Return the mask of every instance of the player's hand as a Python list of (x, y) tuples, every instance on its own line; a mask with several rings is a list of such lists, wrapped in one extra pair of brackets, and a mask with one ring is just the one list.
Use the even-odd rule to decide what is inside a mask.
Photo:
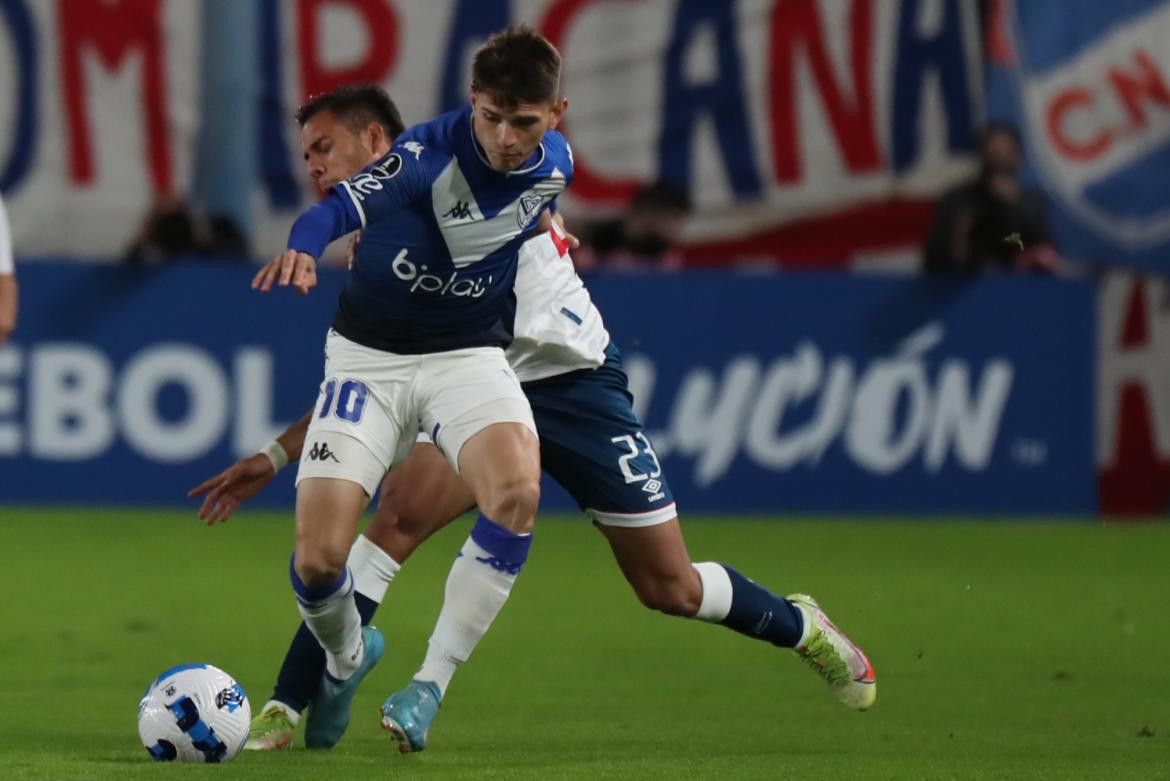
[(311, 255), (293, 250), (287, 250), (271, 260), (254, 276), (251, 287), (265, 293), (270, 290), (274, 282), (279, 286), (287, 286), (291, 283), (300, 293), (306, 294), (317, 284), (316, 261)]
[(255, 496), (273, 480), (276, 474), (270, 460), (260, 452), (240, 460), (224, 471), (200, 484), (189, 492), (188, 497), (196, 497), (206, 494), (198, 515), (208, 526), (227, 519), (243, 502)]
[(547, 210), (540, 215), (537, 227), (539, 232), (546, 232), (551, 231), (554, 221), (560, 229), (560, 232), (564, 235), (568, 243), (570, 250), (575, 250), (580, 247), (580, 243), (579, 239), (565, 230), (565, 225), (563, 217), (559, 212), (555, 214)]

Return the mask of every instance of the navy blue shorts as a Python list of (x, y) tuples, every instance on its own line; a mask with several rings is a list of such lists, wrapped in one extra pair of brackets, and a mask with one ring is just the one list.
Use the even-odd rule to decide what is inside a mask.
[(611, 342), (603, 365), (595, 369), (587, 369), (522, 384), (530, 403), (539, 434), (543, 470), (558, 482), (588, 515), (601, 524), (620, 526), (648, 526), (667, 521), (677, 516), (673, 497), (652, 447), (634, 410), (619, 350)]

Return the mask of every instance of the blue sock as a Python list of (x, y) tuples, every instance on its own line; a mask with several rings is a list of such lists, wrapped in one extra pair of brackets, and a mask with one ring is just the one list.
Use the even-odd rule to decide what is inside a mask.
[[(314, 696), (325, 668), (325, 652), (303, 621), (294, 635), (280, 669), (271, 699), (284, 703), (299, 713), (304, 711)], [(360, 593), (355, 592), (355, 601), (364, 626), (370, 622), (380, 604)]]
[(798, 644), (803, 632), (803, 616), (800, 610), (784, 598), (775, 595), (747, 578), (729, 566), (721, 565), (726, 570), (732, 585), (732, 601), (730, 611), (720, 623), (742, 634), (769, 642), (780, 647), (793, 648)]

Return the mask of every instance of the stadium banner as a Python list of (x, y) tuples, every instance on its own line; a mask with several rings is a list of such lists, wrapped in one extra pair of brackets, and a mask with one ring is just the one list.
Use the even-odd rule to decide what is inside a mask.
[(1162, 0), (1130, 0), (1104, 3), (1093, 0), (997, 0), (992, 18), (989, 54), (988, 107), (990, 117), (1017, 122), (1024, 132), (1031, 176), (1050, 196), (1053, 224), (1062, 253), (1069, 258), (1152, 271), (1170, 272), (1170, 136), (1170, 4)]
[(1170, 284), (1162, 277), (1147, 277), (1118, 272), (1104, 276), (1100, 288), (1099, 321), (1099, 367), (1097, 459), (1100, 471), (1100, 497), (1102, 513), (1113, 515), (1140, 516), (1166, 515), (1170, 510)]
[[(720, 511), (848, 513), (1017, 513), (1088, 514), (1097, 511), (1094, 414), (1096, 291), (1091, 282), (1030, 278), (997, 278), (966, 282), (812, 273), (767, 276), (695, 271), (675, 276), (597, 275), (588, 282), (627, 363), (634, 397), (683, 512)], [(251, 291), (247, 267), (182, 265), (146, 270), (42, 264), (24, 269), (24, 318), (13, 342), (0, 351), (0, 502), (182, 504), (188, 488), (262, 445), (311, 407), (321, 376), (324, 334), (345, 274), (325, 270), (320, 288), (306, 298), (284, 289), (265, 296)], [(294, 469), (290, 468), (258, 503), (289, 505)], [(571, 509), (563, 493), (548, 489), (545, 509)]]
[(166, 194), (191, 195), (199, 177), (249, 151), (252, 170), (236, 172), (253, 201), (254, 247), (263, 256), (280, 248), (295, 212), (310, 201), (293, 109), (308, 96), (356, 80), (382, 83), (397, 101), (409, 125), (466, 102), (470, 55), (487, 34), (512, 22), (528, 22), (549, 37), (563, 51), (570, 107), (564, 128), (574, 147), (577, 179), (565, 199), (566, 212), (582, 216), (613, 212), (644, 183), (667, 177), (687, 189), (695, 206), (688, 228), (688, 251), (696, 261), (716, 263), (771, 255), (792, 263), (827, 265), (911, 253), (921, 244), (934, 195), (972, 171), (972, 129), (979, 121), (985, 97), (977, 4), (960, 0), (886, 2), (810, 0), (622, 0), (254, 0), (253, 71), (234, 74), (234, 83), (252, 99), (204, 86), (220, 44), (205, 10), (238, 5), (166, 0), (0, 0), (0, 147), (0, 189), (7, 199), (19, 254), (114, 258), (125, 252), (153, 202)]

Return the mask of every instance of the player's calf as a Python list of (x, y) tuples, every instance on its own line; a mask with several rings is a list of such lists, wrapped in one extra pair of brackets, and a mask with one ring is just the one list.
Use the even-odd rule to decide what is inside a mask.
[(688, 571), (676, 576), (672, 576), (656, 579), (645, 579), (634, 581), (633, 586), (638, 599), (645, 607), (669, 615), (683, 617), (694, 617), (701, 608), (703, 591), (701, 582), (697, 573), (693, 568), (687, 567)]

